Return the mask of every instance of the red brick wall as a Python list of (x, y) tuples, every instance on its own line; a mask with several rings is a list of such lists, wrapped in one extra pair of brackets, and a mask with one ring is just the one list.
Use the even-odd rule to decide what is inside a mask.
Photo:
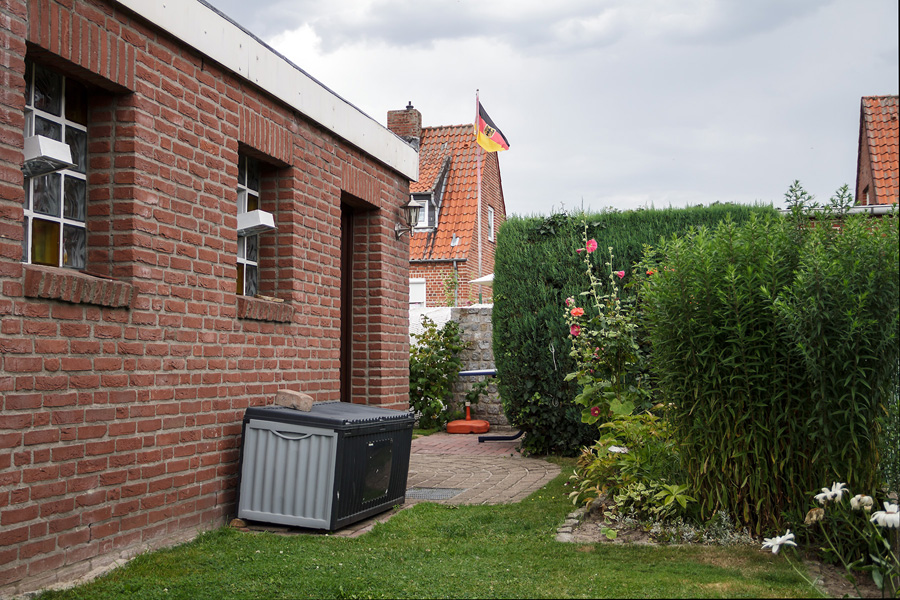
[(479, 302), (479, 289), (481, 295), (480, 300), (483, 304), (492, 302), (492, 287), (484, 285), (473, 285), (468, 282), (479, 277), (473, 270), (473, 264), (468, 260), (454, 263), (450, 261), (431, 262), (427, 263), (415, 262), (411, 264), (409, 275), (410, 279), (417, 278), (426, 280), (426, 307), (448, 306), (447, 300), (446, 283), (454, 271), (457, 273), (458, 288), (455, 295), (456, 301), (450, 305), (457, 306), (467, 306)]
[[(136, 17), (103, 0), (0, 0), (0, 394), (0, 597), (77, 577), (112, 560), (194, 535), (197, 530), (217, 526), (233, 515), (241, 418), (246, 406), (270, 403), (279, 388), (307, 391), (318, 400), (339, 400), (341, 193), (350, 193), (366, 205), (354, 226), (357, 250), (354, 274), (354, 364), (352, 401), (405, 409), (408, 401), (407, 262), (406, 240), (396, 240), (392, 228), (409, 193), (407, 180)], [(22, 264), (24, 60), (26, 56), (92, 86), (89, 120), (88, 271), (111, 279)], [(260, 208), (274, 213), (278, 232), (261, 235), (260, 292), (284, 303), (235, 296), (237, 153), (244, 152), (265, 160)]]

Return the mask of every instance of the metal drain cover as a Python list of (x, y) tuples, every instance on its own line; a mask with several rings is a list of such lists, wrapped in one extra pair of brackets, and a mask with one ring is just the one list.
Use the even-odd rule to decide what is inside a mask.
[(407, 499), (430, 500), (442, 500), (449, 499), (465, 491), (465, 489), (447, 488), (411, 488), (406, 490), (405, 496)]

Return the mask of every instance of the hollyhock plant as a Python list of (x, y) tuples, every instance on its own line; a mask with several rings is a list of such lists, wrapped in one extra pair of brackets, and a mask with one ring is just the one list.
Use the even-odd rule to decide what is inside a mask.
[(585, 223), (581, 258), (589, 286), (580, 296), (586, 296), (586, 300), (566, 299), (565, 318), (570, 328), (571, 352), (577, 370), (566, 375), (565, 381), (575, 381), (581, 390), (573, 401), (582, 407), (582, 422), (591, 424), (608, 422), (606, 417), (616, 418), (631, 415), (639, 405), (647, 409), (651, 404), (648, 384), (644, 376), (647, 366), (647, 357), (638, 340), (638, 327), (632, 315), (628, 301), (622, 299), (621, 282), (625, 277), (626, 270), (613, 271), (615, 257), (610, 246), (608, 259), (599, 270), (606, 276), (598, 276), (596, 261), (589, 255), (597, 251), (599, 246), (597, 239), (589, 238)]

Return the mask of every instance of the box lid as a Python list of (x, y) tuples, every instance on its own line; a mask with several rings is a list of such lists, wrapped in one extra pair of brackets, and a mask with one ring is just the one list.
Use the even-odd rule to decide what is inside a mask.
[(384, 423), (403, 423), (407, 421), (414, 422), (414, 416), (413, 412), (388, 409), (374, 406), (361, 405), (337, 401), (316, 402), (308, 413), (290, 408), (273, 406), (257, 407), (248, 407), (245, 413), (244, 420), (254, 419), (322, 426), (334, 428)]

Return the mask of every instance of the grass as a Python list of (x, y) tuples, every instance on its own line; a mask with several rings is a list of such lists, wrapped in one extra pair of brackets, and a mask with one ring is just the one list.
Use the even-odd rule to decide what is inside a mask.
[(781, 557), (760, 551), (758, 547), (665, 547), (559, 543), (554, 540), (555, 532), (571, 508), (564, 485), (567, 469), (557, 479), (519, 504), (495, 506), (450, 506), (424, 502), (402, 511), (364, 535), (354, 539), (322, 535), (281, 536), (268, 533), (243, 533), (226, 527), (201, 535), (191, 543), (138, 556), (127, 565), (93, 582), (64, 591), (49, 591), (39, 596), (40, 600), (109, 598), (219, 600), (234, 598), (430, 598), (775, 597), (808, 597), (816, 594)]

